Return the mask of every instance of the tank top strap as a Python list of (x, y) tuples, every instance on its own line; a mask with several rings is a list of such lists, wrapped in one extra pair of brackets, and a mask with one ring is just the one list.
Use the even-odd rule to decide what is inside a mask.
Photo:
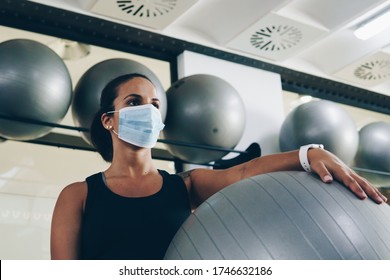
[(104, 190), (105, 186), (103, 179), (103, 175), (101, 171), (98, 173), (94, 174), (86, 178), (87, 188), (87, 194), (86, 207), (92, 202), (90, 201), (95, 201), (95, 198), (99, 197)]
[(189, 204), (188, 192), (183, 179), (178, 175), (174, 174), (171, 174), (164, 170), (158, 170), (161, 175), (163, 178), (163, 183), (162, 188), (159, 192), (163, 195), (166, 195), (170, 197), (170, 200), (176, 198), (177, 200), (180, 196), (180, 199), (185, 199)]
[(100, 183), (104, 183), (103, 178), (102, 172), (97, 172), (99, 173), (96, 173), (86, 178), (86, 180), (87, 184), (92, 185), (90, 186), (95, 185)]

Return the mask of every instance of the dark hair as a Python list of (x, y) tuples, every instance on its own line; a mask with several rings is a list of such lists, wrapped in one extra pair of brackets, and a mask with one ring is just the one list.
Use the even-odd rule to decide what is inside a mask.
[(112, 140), (110, 132), (103, 127), (101, 120), (101, 116), (105, 113), (115, 110), (114, 105), (114, 101), (118, 95), (118, 87), (124, 83), (134, 78), (140, 77), (148, 80), (153, 83), (149, 78), (144, 75), (137, 73), (132, 73), (130, 74), (122, 75), (112, 80), (106, 85), (102, 91), (100, 101), (100, 108), (96, 114), (91, 125), (90, 129), (91, 141), (93, 145), (97, 150), (104, 160), (108, 162), (112, 162), (113, 155), (113, 151)]

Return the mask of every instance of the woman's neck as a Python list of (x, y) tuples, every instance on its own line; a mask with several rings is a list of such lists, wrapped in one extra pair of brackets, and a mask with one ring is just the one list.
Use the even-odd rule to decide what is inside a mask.
[(151, 154), (151, 149), (139, 149), (141, 148), (133, 149), (128, 149), (120, 149), (119, 148), (120, 152), (114, 153), (112, 162), (110, 166), (106, 172), (112, 175), (122, 175), (134, 177), (143, 176), (149, 174), (153, 172), (158, 172), (154, 165)]

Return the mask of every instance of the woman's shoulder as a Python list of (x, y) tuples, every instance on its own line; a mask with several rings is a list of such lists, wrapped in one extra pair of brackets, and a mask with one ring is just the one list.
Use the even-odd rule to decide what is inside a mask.
[(59, 198), (59, 199), (64, 200), (66, 200), (70, 202), (73, 201), (75, 202), (84, 201), (86, 197), (87, 193), (87, 185), (86, 181), (81, 181), (77, 182), (74, 182), (64, 187), (60, 193)]
[(86, 190), (87, 183), (85, 182), (87, 181), (77, 181), (79, 182), (75, 182), (68, 184), (70, 185), (65, 186), (63, 190), (62, 190), (63, 192), (78, 193), (83, 191)]
[(159, 173), (163, 176), (164, 180), (164, 183), (170, 186), (175, 186), (180, 188), (183, 187), (188, 193), (189, 189), (189, 185), (190, 185), (185, 175), (182, 174), (184, 173), (171, 173), (167, 171), (158, 169)]
[(171, 173), (165, 170), (158, 169), (159, 174), (165, 179), (177, 182), (177, 180), (182, 181), (182, 178), (179, 173)]
[(81, 195), (86, 196), (88, 188), (88, 184), (90, 183), (92, 184), (98, 180), (102, 180), (102, 174), (101, 172), (88, 176), (84, 181), (79, 181), (71, 183), (63, 188), (62, 192), (60, 192), (71, 196), (75, 195), (79, 196)]

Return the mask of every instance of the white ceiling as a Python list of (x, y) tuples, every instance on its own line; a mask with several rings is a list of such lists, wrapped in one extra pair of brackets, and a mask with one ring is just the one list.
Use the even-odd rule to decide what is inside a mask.
[(355, 37), (353, 33), (357, 26), (380, 11), (390, 6), (390, 0), (239, 0), (130, 0), (126, 1), (106, 0), (36, 0), (36, 2), (96, 17), (118, 22), (157, 33), (260, 60), (310, 74), (350, 84), (390, 96), (390, 21), (386, 30), (367, 40), (361, 40)]

